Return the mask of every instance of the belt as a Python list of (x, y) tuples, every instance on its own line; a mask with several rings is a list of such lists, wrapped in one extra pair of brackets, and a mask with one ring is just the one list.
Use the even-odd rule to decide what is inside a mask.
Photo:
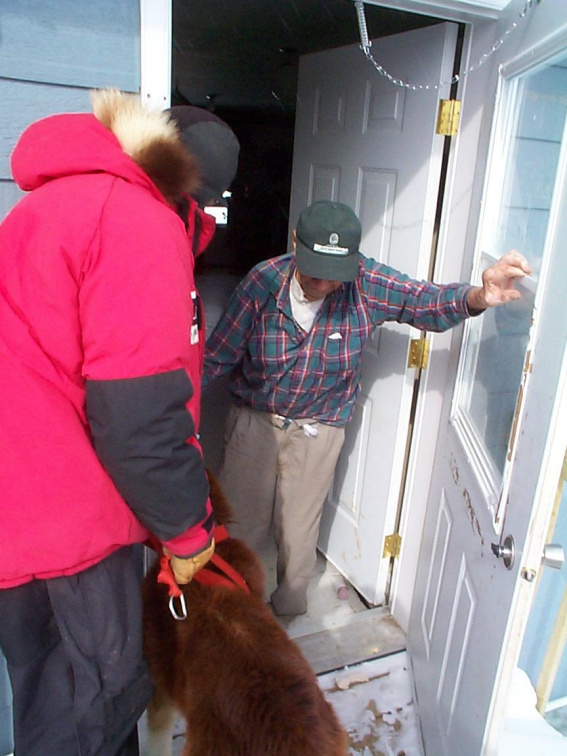
[(275, 427), (282, 430), (287, 430), (293, 422), (300, 428), (303, 428), (305, 435), (309, 437), (316, 437), (318, 434), (317, 421), (312, 422), (305, 420), (297, 420), (273, 413), (271, 412), (270, 417), (271, 424)]
[(271, 413), (270, 416), (270, 420), (273, 426), (280, 429), (285, 430), (290, 426), (292, 422), (294, 422), (292, 418), (288, 418), (279, 414)]

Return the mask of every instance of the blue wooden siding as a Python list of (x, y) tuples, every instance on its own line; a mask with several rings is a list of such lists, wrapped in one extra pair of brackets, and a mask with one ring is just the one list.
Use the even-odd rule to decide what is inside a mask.
[(113, 86), (130, 91), (139, 91), (140, 65), (139, 4), (137, 0), (24, 0), (2, 0), (1, 12), (2, 38), (0, 46), (0, 73), (5, 78), (81, 87), (98, 87)]
[[(0, 79), (0, 103), (11, 103), (9, 108), (2, 108), (0, 115), (0, 132), (2, 136), (0, 144), (0, 181), (11, 181), (10, 156), (17, 139), (27, 126), (39, 119), (55, 113), (64, 112), (86, 112), (91, 109), (89, 89), (61, 87), (57, 84), (40, 84), (15, 80)], [(19, 197), (12, 192), (18, 191), (16, 186), (11, 193), (10, 200)], [(1, 185), (0, 192), (8, 191), (8, 187)]]
[(27, 125), (41, 117), (57, 112), (90, 111), (89, 89), (113, 86), (126, 91), (138, 92), (140, 88), (140, 13), (138, 0), (94, 0), (87, 2), (72, 0), (2, 0), (0, 11), (0, 208), (3, 217), (14, 198), (13, 192), (2, 183), (10, 179), (9, 158), (18, 136)]
[[(89, 89), (112, 86), (127, 91), (140, 92), (140, 0), (6, 0), (0, 0), (0, 221), (22, 195), (11, 179), (9, 158), (19, 136), (29, 124), (42, 117), (60, 112), (90, 112)], [(11, 697), (4, 659), (0, 656), (0, 756), (11, 753), (13, 749), (11, 721)]]

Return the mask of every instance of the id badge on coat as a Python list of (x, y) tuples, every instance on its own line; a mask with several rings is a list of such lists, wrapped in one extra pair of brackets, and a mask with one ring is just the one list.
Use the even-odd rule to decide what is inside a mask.
[(193, 305), (193, 318), (190, 333), (190, 343), (193, 345), (199, 343), (200, 317), (200, 303), (197, 291), (191, 291), (191, 298)]

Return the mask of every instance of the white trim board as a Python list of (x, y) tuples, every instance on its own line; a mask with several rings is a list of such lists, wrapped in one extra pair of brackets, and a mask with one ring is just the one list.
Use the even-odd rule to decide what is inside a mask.
[(172, 0), (140, 0), (141, 77), (141, 84), (140, 89), (142, 102), (148, 104), (152, 109), (161, 110), (170, 106), (171, 77), (172, 21)]
[(468, 22), (481, 19), (497, 19), (509, 5), (512, 0), (363, 0), (367, 4), (372, 4), (418, 14), (431, 16), (442, 19), (463, 22)]

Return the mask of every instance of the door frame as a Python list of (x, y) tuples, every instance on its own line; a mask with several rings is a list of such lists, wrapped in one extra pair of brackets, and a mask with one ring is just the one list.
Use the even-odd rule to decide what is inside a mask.
[(142, 102), (148, 104), (151, 108), (160, 110), (168, 108), (170, 104), (172, 81), (171, 63), (172, 57), (172, 0), (139, 0), (140, 4), (140, 95)]
[(438, 0), (363, 0), (367, 3), (379, 5), (397, 10), (438, 17), (443, 20), (452, 21), (468, 21), (480, 18), (497, 19), (511, 0), (444, 0), (440, 6)]

